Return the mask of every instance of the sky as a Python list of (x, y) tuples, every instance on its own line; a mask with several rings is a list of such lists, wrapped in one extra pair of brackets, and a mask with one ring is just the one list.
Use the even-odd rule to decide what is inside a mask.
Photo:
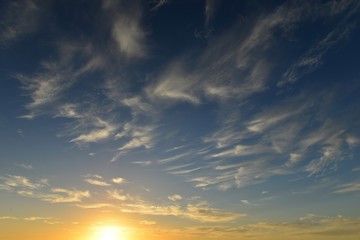
[(132, 240), (205, 239), (224, 240), (237, 239), (274, 240), (285, 239), (354, 240), (360, 237), (360, 67), (360, 2), (356, 0), (267, 1), (195, 0), (74, 0), (5, 0), (0, 3), (0, 238), (10, 240)]

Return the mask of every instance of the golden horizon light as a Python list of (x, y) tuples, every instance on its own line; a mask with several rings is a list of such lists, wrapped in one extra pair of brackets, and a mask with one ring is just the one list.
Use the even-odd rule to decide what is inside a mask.
[(108, 225), (110, 226), (98, 226), (94, 228), (93, 233), (93, 237), (90, 239), (93, 240), (127, 240), (124, 227), (118, 226)]

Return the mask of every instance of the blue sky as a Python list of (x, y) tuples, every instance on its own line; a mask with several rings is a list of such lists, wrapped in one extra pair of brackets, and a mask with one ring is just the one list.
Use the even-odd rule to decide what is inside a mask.
[[(187, 229), (190, 239), (208, 228), (219, 232), (219, 240), (243, 236), (230, 234), (227, 227), (240, 228), (264, 227), (261, 222), (273, 227), (283, 221), (296, 226), (299, 221), (322, 222), (323, 228), (310, 233), (324, 233), (340, 221), (349, 223), (349, 231), (339, 236), (356, 237), (360, 214), (358, 206), (360, 186), (359, 146), (360, 142), (359, 80), (360, 72), (358, 65), (360, 53), (359, 2), (350, 0), (332, 1), (170, 1), (165, 0), (153, 1), (50, 1), (21, 0), (0, 2), (0, 110), (0, 194), (2, 201), (0, 221), (17, 221), (33, 215), (45, 223), (51, 219), (62, 223), (84, 216), (83, 212), (124, 214), (124, 218), (161, 228)], [(46, 208), (51, 216), (38, 216)]]

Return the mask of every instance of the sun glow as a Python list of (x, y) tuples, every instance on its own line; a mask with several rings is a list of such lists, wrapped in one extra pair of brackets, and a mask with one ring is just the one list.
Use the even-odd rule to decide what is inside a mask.
[(122, 227), (114, 226), (104, 226), (96, 228), (95, 232), (95, 236), (94, 240), (126, 240), (124, 232), (124, 230)]

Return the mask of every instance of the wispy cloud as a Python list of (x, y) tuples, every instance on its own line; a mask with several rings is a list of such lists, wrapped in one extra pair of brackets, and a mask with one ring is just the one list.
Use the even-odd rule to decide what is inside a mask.
[(115, 161), (123, 154), (130, 150), (142, 147), (146, 149), (150, 149), (154, 146), (155, 136), (155, 131), (156, 127), (153, 125), (146, 125), (138, 124), (135, 122), (127, 122), (123, 127), (122, 131), (118, 132), (115, 136), (116, 139), (129, 139), (122, 146), (118, 148), (118, 152), (115, 155), (111, 160), (111, 163)]
[[(84, 40), (81, 44), (59, 41), (57, 49), (59, 54), (54, 61), (43, 61), (42, 69), (35, 74), (18, 76), (30, 97), (30, 102), (26, 106), (30, 113), (25, 117), (32, 118), (47, 111), (57, 118), (66, 118), (70, 123), (63, 135), (71, 136), (70, 141), (77, 144), (110, 141), (118, 147), (112, 161), (127, 153), (139, 149), (147, 151), (166, 141), (162, 127), (167, 124), (162, 117), (182, 104), (190, 104), (202, 111), (209, 106), (214, 107), (218, 119), (209, 119), (209, 124), (216, 124), (218, 128), (193, 137), (204, 141), (190, 142), (181, 148), (166, 146), (170, 151), (160, 148), (156, 150), (166, 152), (156, 159), (133, 162), (151, 167), (158, 163), (166, 172), (183, 176), (196, 187), (205, 188), (215, 187), (220, 190), (227, 190), (234, 187), (243, 187), (263, 182), (273, 176), (296, 173), (314, 175), (336, 168), (336, 164), (360, 142), (355, 133), (350, 134), (351, 124), (336, 117), (330, 117), (327, 107), (342, 97), (328, 87), (324, 91), (308, 88), (306, 93), (300, 91), (283, 95), (283, 87), (275, 86), (280, 75), (274, 60), (280, 42), (279, 35), (286, 35), (302, 23), (321, 18), (345, 13), (347, 17), (310, 49), (284, 76), (288, 82), (291, 70), (297, 77), (304, 68), (317, 67), (326, 52), (345, 37), (350, 28), (341, 27), (356, 10), (350, 10), (351, 6), (359, 7), (354, 1), (340, 1), (338, 6), (332, 1), (328, 3), (316, 2), (303, 4), (297, 1), (288, 1), (270, 13), (266, 13), (252, 22), (253, 28), (245, 34), (241, 30), (242, 25), (238, 23), (208, 41), (207, 46), (193, 52), (189, 51), (161, 65), (156, 71), (132, 74), (127, 69), (137, 68), (128, 60), (146, 56), (146, 30), (142, 26), (143, 15), (141, 2), (131, 2), (107, 0), (102, 2), (103, 20), (109, 25), (103, 30), (110, 39), (109, 46), (98, 46), (90, 40)], [(124, 183), (121, 179), (102, 179), (89, 177), (84, 180), (93, 185), (104, 186)], [(205, 9), (205, 23), (209, 25), (216, 11), (216, 1), (208, 0)], [(79, 96), (73, 94), (80, 86), (86, 94)], [(21, 195), (32, 195), (31, 189), (21, 189)], [(154, 11), (164, 5), (167, 1), (157, 1)], [(50, 192), (54, 194), (65, 195), (71, 200), (70, 192)], [(98, 70), (100, 77), (89, 75)], [(196, 131), (188, 127), (187, 131), (195, 135)], [(334, 95), (334, 100), (329, 100), (330, 95)], [(118, 191), (118, 198), (124, 198)], [(86, 199), (86, 191), (81, 197)], [(321, 16), (315, 17), (320, 10)], [(177, 142), (176, 146), (184, 144)], [(10, 187), (5, 184), (2, 188)]]
[[(30, 113), (21, 117), (32, 119), (39, 114), (48, 113), (53, 113), (49, 110), (50, 105), (54, 105), (58, 101), (63, 98), (65, 94), (65, 90), (69, 90), (79, 79), (79, 77), (102, 67), (103, 61), (96, 56), (92, 56), (93, 48), (90, 43), (84, 43), (83, 45), (71, 42), (61, 41), (57, 44), (58, 56), (56, 60), (48, 60), (43, 62), (41, 70), (31, 76), (20, 74), (14, 76), (22, 82), (24, 90), (26, 90), (32, 101), (25, 106), (30, 112)], [(58, 115), (66, 117), (77, 117), (74, 115), (69, 115), (72, 105), (65, 106), (64, 110), (60, 108), (60, 112), (56, 114)], [(75, 58), (79, 57), (82, 60), (75, 62)], [(96, 62), (93, 58), (97, 58)]]
[(175, 155), (165, 158), (158, 160), (158, 163), (162, 164), (172, 162), (180, 159), (185, 157), (186, 156), (190, 155), (193, 152), (189, 151), (191, 152), (186, 152), (179, 154)]
[(129, 200), (133, 199), (131, 198), (133, 197), (128, 194), (123, 194), (123, 191), (122, 190), (115, 189), (111, 190), (108, 190), (107, 192), (110, 198), (111, 198), (122, 201)]
[(161, 74), (157, 83), (147, 88), (147, 93), (150, 98), (159, 99), (165, 99), (176, 101), (180, 101), (189, 102), (195, 104), (200, 104), (200, 99), (196, 95), (196, 91), (198, 87), (197, 82), (191, 75), (184, 70), (181, 62), (176, 62), (171, 64), (165, 72)]
[(103, 1), (103, 9), (108, 16), (109, 14), (112, 27), (111, 28), (111, 32), (113, 39), (117, 46), (118, 51), (126, 58), (142, 57), (146, 55), (146, 48), (144, 43), (146, 34), (144, 30), (141, 25), (142, 17), (142, 12), (141, 5), (140, 1), (132, 1), (131, 3), (127, 3), (124, 1)]
[(87, 178), (85, 179), (84, 180), (84, 181), (92, 185), (100, 186), (104, 186), (104, 187), (112, 185), (100, 179), (95, 179)]
[(151, 8), (150, 12), (151, 11), (156, 11), (158, 10), (165, 5), (168, 4), (169, 0), (154, 0), (155, 6)]
[(83, 203), (84, 204), (78, 204), (74, 205), (80, 208), (87, 209), (91, 209), (108, 208), (112, 208), (116, 207), (112, 204), (106, 203), (96, 203), (92, 204), (88, 203), (87, 204)]
[(96, 142), (107, 139), (111, 136), (112, 132), (113, 134), (117, 128), (118, 127), (114, 125), (99, 118), (95, 118), (94, 122), (93, 123), (97, 129), (93, 130), (92, 129), (89, 133), (83, 134), (71, 140), (73, 142), (82, 142), (87, 143), (92, 142)]
[(186, 218), (197, 221), (202, 222), (228, 222), (233, 220), (237, 218), (246, 216), (246, 214), (235, 212), (230, 212), (224, 211), (214, 208), (209, 207), (206, 202), (190, 203), (183, 207), (176, 205), (166, 205), (162, 206), (158, 205), (153, 205), (144, 201), (140, 201), (136, 203), (128, 204), (121, 209), (121, 211), (131, 213), (137, 213), (149, 215), (170, 216), (176, 216)]
[(337, 186), (335, 191), (333, 192), (336, 193), (345, 193), (356, 192), (360, 191), (360, 182), (350, 182), (352, 183), (348, 183)]
[(195, 237), (200, 235), (207, 234), (207, 233), (220, 239), (240, 238), (271, 239), (275, 238), (292, 239), (290, 240), (297, 239), (299, 235), (303, 238), (309, 238), (326, 239), (330, 236), (337, 238), (342, 238), (355, 239), (359, 232), (358, 228), (359, 224), (359, 220), (355, 218), (347, 218), (339, 216), (335, 217), (318, 216), (314, 215), (309, 215), (301, 220), (295, 221), (271, 222), (267, 221), (259, 222), (252, 224), (247, 224), (239, 226), (226, 225), (206, 226), (196, 226), (180, 230), (181, 234)]
[(30, 164), (16, 164), (16, 163), (13, 165), (26, 169), (30, 169), (28, 170), (33, 169), (33, 166)]
[(208, 28), (211, 21), (214, 16), (218, 2), (220, 1), (218, 0), (207, 0), (205, 6), (205, 24), (206, 28)]
[(81, 202), (85, 198), (89, 198), (91, 195), (89, 191), (83, 191), (75, 189), (55, 188), (50, 186), (47, 179), (43, 179), (36, 181), (32, 181), (26, 177), (13, 175), (11, 175), (4, 177), (0, 177), (0, 189), (15, 193), (21, 196), (40, 199), (40, 200), (52, 203), (60, 203)]
[(43, 194), (39, 194), (37, 197), (44, 201), (46, 201), (52, 203), (63, 203), (82, 202), (83, 198), (88, 198), (91, 196), (89, 191), (82, 191), (74, 189), (53, 188), (49, 192), (51, 193)]
[[(31, 78), (19, 75), (18, 77), (23, 83), (27, 87), (25, 87), (27, 91), (31, 92), (31, 96), (32, 102), (27, 105), (27, 108), (33, 111), (37, 111), (37, 108), (41, 107), (47, 104), (52, 102), (59, 97), (59, 94), (70, 85), (70, 82), (65, 82), (65, 76), (58, 76), (50, 74), (46, 74), (37, 76)], [(37, 113), (33, 112), (29, 114), (22, 117), (32, 119)]]
[(257, 154), (266, 152), (266, 149), (262, 148), (262, 149), (252, 145), (251, 146), (239, 145), (231, 149), (218, 153), (212, 155), (213, 158), (220, 158), (231, 157), (244, 156)]
[(241, 202), (241, 203), (245, 205), (256, 206), (257, 206), (257, 204), (249, 201), (250, 200), (243, 199), (239, 201)]
[(35, 221), (42, 222), (46, 224), (58, 224), (63, 223), (52, 217), (43, 217), (35, 216), (23, 217), (5, 216), (0, 216), (0, 222), (1, 220), (6, 221), (6, 220), (17, 221)]
[(118, 177), (117, 178), (113, 178), (112, 181), (114, 183), (118, 184), (122, 184), (126, 183), (126, 180), (124, 178)]
[(139, 224), (144, 225), (154, 225), (158, 223), (154, 221), (143, 220), (139, 222), (141, 223)]
[(0, 184), (0, 188), (6, 190), (10, 190), (20, 188), (18, 189), (23, 189), (36, 190), (48, 185), (48, 181), (47, 179), (43, 179), (36, 182), (34, 182), (27, 178), (22, 176), (13, 175), (9, 175), (6, 177), (0, 177), (1, 182)]
[(27, 0), (21, 1), (9, 1), (5, 7), (1, 15), (0, 22), (0, 44), (5, 45), (10, 43), (27, 34), (32, 32), (36, 29), (39, 22), (41, 11), (41, 7), (35, 1)]
[(168, 195), (168, 199), (172, 201), (177, 201), (182, 199), (182, 196), (177, 194), (169, 196)]
[(84, 181), (92, 185), (104, 187), (108, 187), (113, 185), (111, 184), (121, 185), (128, 182), (123, 178), (119, 177), (113, 178), (109, 180), (105, 180), (102, 176), (95, 174), (87, 174), (82, 177), (84, 177)]
[[(341, 1), (337, 3), (335, 2), (326, 3), (322, 5), (322, 10), (324, 14), (333, 15), (340, 14), (345, 12), (345, 17), (335, 25), (334, 29), (328, 32), (323, 39), (313, 45), (304, 55), (300, 57), (298, 61), (291, 66), (289, 68), (283, 75), (283, 79), (277, 84), (281, 86), (287, 83), (294, 83), (300, 78), (312, 72), (318, 67), (323, 64), (325, 55), (329, 50), (335, 46), (340, 42), (349, 36), (350, 33), (356, 24), (350, 20), (354, 14), (357, 14), (357, 11), (360, 7), (359, 3), (355, 1)], [(336, 8), (336, 11), (332, 10)]]

